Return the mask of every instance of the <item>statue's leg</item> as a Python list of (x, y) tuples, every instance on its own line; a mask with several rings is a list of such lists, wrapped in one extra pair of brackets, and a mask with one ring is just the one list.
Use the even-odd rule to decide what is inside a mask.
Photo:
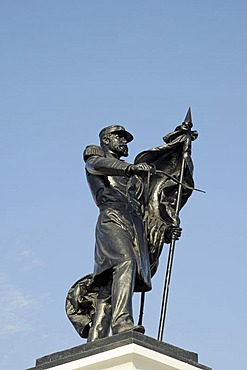
[(94, 316), (92, 325), (89, 331), (88, 342), (94, 341), (108, 336), (109, 335), (111, 319), (112, 309), (110, 301), (111, 301), (111, 281), (105, 286), (102, 286), (100, 289), (97, 301), (96, 307), (96, 311)]
[(133, 313), (132, 306), (132, 297), (134, 289), (135, 280), (136, 274), (136, 261), (132, 259), (123, 262), (119, 264), (113, 268), (112, 296), (112, 334), (116, 334), (133, 329), (134, 325)]

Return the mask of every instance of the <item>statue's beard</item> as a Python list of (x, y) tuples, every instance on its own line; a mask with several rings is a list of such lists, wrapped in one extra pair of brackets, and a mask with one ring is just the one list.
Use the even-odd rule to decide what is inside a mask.
[(128, 155), (128, 149), (127, 145), (122, 145), (120, 146), (121, 156), (127, 157)]
[(127, 157), (128, 155), (128, 146), (125, 144), (119, 144), (112, 146), (111, 150), (118, 155), (119, 159), (121, 157)]

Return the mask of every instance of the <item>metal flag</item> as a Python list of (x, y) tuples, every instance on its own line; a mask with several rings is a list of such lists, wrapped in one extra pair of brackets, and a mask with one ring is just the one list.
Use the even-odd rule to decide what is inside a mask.
[[(170, 244), (168, 258), (160, 321), (159, 325), (158, 340), (162, 340), (163, 336), (164, 327), (170, 281), (175, 245), (175, 235), (171, 238), (171, 233), (168, 239), (169, 232), (174, 226), (178, 228), (180, 224), (179, 213), (180, 209), (184, 206), (194, 190), (199, 190), (194, 188), (193, 173), (193, 164), (191, 156), (191, 142), (196, 139), (198, 135), (197, 131), (191, 131), (192, 126), (191, 109), (189, 108), (182, 124), (176, 127), (174, 131), (168, 134), (163, 138), (165, 145), (153, 148), (145, 151), (137, 155), (135, 159), (135, 163), (140, 163), (145, 162), (154, 166), (156, 170), (152, 174), (149, 179), (145, 182), (143, 191), (144, 205), (144, 222), (148, 243), (151, 274), (152, 276), (156, 273), (164, 243)], [(144, 301), (144, 293), (142, 293), (140, 314), (139, 321), (142, 321)]]
[[(177, 195), (175, 211), (175, 217), (178, 218), (180, 209), (181, 208), (182, 194), (184, 175), (186, 165), (186, 161), (189, 156), (190, 158), (191, 152), (191, 140), (192, 142), (191, 133), (192, 124), (191, 113), (191, 109), (189, 108), (183, 124), (186, 130), (186, 138), (183, 144), (182, 159)], [(163, 295), (161, 309), (160, 319), (157, 339), (162, 342), (164, 329), (167, 308), (168, 298), (172, 268), (174, 255), (175, 245), (176, 239), (173, 234), (170, 245), (168, 257), (167, 267)]]

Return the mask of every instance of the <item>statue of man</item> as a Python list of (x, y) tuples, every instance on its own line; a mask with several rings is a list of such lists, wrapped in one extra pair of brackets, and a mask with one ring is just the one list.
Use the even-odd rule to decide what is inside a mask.
[[(147, 179), (153, 168), (146, 163), (130, 164), (120, 159), (128, 156), (128, 148), (127, 144), (133, 140), (133, 136), (121, 125), (112, 125), (102, 129), (99, 134), (100, 140), (100, 146), (94, 145), (88, 145), (84, 151), (87, 179), (95, 202), (100, 212), (96, 227), (94, 283), (100, 287), (96, 305), (96, 310), (88, 337), (88, 341), (93, 341), (107, 336), (111, 327), (112, 335), (132, 330), (144, 333), (145, 329), (142, 325), (134, 325), (132, 306), (132, 297), (134, 290), (143, 292), (151, 290), (151, 276), (147, 237), (144, 230), (143, 217), (143, 208), (140, 195)], [(172, 233), (178, 238), (182, 230), (174, 226)], [(130, 182), (134, 176), (136, 181)]]

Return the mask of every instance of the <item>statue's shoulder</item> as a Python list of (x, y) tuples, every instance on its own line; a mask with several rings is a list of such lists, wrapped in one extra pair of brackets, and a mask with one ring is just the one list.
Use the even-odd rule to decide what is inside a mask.
[(83, 158), (85, 162), (87, 161), (89, 157), (94, 156), (99, 156), (104, 157), (105, 155), (104, 151), (100, 146), (96, 145), (87, 145), (83, 152)]

